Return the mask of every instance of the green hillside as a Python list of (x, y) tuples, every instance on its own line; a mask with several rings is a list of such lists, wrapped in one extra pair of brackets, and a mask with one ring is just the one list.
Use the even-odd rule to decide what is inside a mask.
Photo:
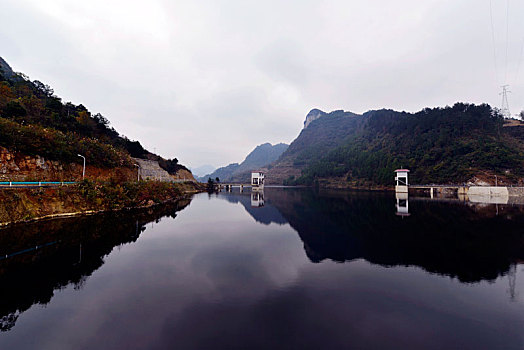
[(39, 81), (32, 81), (26, 76), (20, 73), (15, 73), (5, 61), (0, 57), (0, 146), (30, 156), (38, 155), (48, 159), (60, 161), (66, 163), (79, 163), (83, 161), (76, 154), (85, 155), (87, 162), (91, 165), (103, 168), (126, 167), (132, 167), (133, 163), (130, 157), (158, 160), (160, 165), (170, 173), (174, 173), (178, 170), (187, 168), (178, 164), (178, 159), (164, 159), (144, 149), (138, 141), (132, 141), (121, 135), (113, 128), (109, 126), (109, 121), (100, 114), (92, 114), (83, 104), (75, 105), (69, 102), (65, 103), (55, 95), (53, 89)]
[(276, 169), (285, 160), (293, 159), (293, 166), (301, 170), (301, 176), (285, 178), (284, 184), (313, 184), (324, 179), (336, 179), (349, 185), (392, 185), (393, 171), (400, 167), (410, 168), (412, 182), (421, 183), (463, 183), (480, 174), (498, 175), (508, 183), (518, 183), (524, 175), (524, 126), (504, 127), (504, 120), (498, 112), (486, 104), (480, 105), (457, 103), (452, 107), (425, 109), (415, 114), (388, 110), (371, 111), (359, 116), (346, 116), (342, 113), (332, 116), (328, 114), (312, 122), (290, 146), (275, 165)]
[(358, 131), (360, 122), (363, 117), (352, 113), (339, 110), (324, 114), (321, 118), (314, 120), (308, 127), (304, 128), (299, 136), (294, 140), (283, 154), (281, 158), (293, 158), (293, 164), (298, 167), (309, 164), (318, 159), (324, 156), (327, 152), (343, 143), (347, 139), (353, 135)]

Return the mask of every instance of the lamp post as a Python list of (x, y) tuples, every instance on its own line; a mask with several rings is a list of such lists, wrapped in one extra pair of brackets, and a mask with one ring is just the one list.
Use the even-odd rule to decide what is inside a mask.
[(135, 164), (133, 165), (137, 167), (137, 182), (139, 182), (140, 178), (140, 166), (137, 164)]
[(85, 157), (79, 154), (77, 155), (82, 158), (83, 158), (83, 165), (82, 180), (84, 180), (85, 176), (85, 169), (86, 161)]

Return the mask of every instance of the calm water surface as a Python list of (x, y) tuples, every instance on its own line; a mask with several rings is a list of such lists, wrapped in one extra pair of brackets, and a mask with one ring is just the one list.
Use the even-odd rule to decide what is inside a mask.
[(417, 199), (409, 199), (409, 215), (397, 215), (395, 195), (351, 192), (317, 192), (294, 189), (266, 189), (264, 196), (248, 193), (197, 194), (190, 202), (142, 211), (51, 221), (0, 229), (0, 349), (233, 349), (270, 348), (317, 349), (524, 349), (524, 208), (516, 206), (472, 205), (459, 202), (440, 202)]

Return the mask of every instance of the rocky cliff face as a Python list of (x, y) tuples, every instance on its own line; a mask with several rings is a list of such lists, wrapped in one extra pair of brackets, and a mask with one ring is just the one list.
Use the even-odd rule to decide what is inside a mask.
[[(0, 181), (78, 181), (82, 179), (82, 175), (83, 165), (75, 163), (66, 164), (58, 161), (49, 160), (37, 155), (35, 156), (29, 156), (0, 147)], [(120, 168), (106, 169), (90, 166), (86, 164), (86, 177), (93, 179), (108, 180), (111, 178), (128, 181), (133, 180), (133, 169), (125, 168)]]
[(44, 181), (69, 181), (79, 179), (82, 174), (82, 166), (78, 164), (70, 164), (64, 165), (57, 161), (47, 160), (39, 156), (31, 157), (8, 151), (6, 148), (0, 147), (0, 180), (7, 181), (23, 181), (27, 180)]
[(311, 122), (318, 119), (323, 116), (327, 114), (326, 113), (318, 109), (312, 109), (307, 115), (305, 120), (304, 123), (304, 128), (307, 128)]

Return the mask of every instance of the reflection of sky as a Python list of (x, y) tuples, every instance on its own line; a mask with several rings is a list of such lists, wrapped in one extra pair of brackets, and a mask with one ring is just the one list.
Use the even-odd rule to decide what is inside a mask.
[(524, 281), (517, 275), (517, 301), (509, 301), (507, 276), (500, 277), (493, 283), (460, 284), (457, 280), (426, 273), (418, 268), (388, 268), (372, 265), (362, 260), (341, 264), (328, 261), (318, 264), (310, 263), (303, 250), (302, 241), (289, 225), (259, 225), (240, 205), (209, 198), (204, 194), (196, 197), (188, 208), (178, 213), (177, 219), (165, 218), (142, 233), (137, 242), (117, 248), (105, 259), (106, 263), (89, 277), (82, 290), (74, 290), (72, 286), (57, 292), (47, 307), (34, 306), (22, 315), (12, 331), (0, 335), (0, 348), (77, 349), (90, 348), (203, 348), (268, 348), (273, 347), (316, 348), (452, 348), (471, 349), (489, 348), (520, 349), (524, 343), (524, 324)]
[(252, 198), (253, 193), (248, 189), (242, 192), (237, 192), (234, 188), (233, 192), (221, 192), (217, 197), (217, 198), (226, 200), (232, 203), (238, 203), (242, 204), (247, 212), (259, 223), (268, 224), (274, 223), (279, 224), (287, 224), (287, 220), (282, 215), (276, 207), (272, 205), (270, 195), (268, 200), (267, 196), (263, 199), (264, 205), (260, 207), (258, 201), (253, 201)]

